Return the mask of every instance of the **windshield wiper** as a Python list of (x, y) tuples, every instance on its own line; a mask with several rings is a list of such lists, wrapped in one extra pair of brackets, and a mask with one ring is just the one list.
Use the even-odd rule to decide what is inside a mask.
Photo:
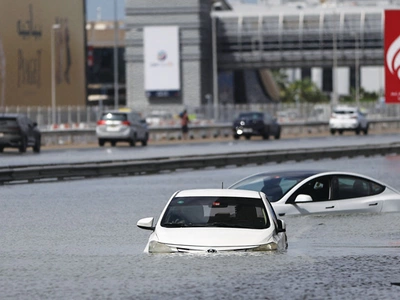
[(183, 223), (164, 223), (162, 224), (161, 225), (161, 226), (166, 227), (188, 227), (188, 225)]
[(212, 226), (219, 227), (232, 227), (232, 224), (221, 222), (211, 222), (213, 223), (208, 223), (207, 226), (210, 227), (214, 227)]
[(238, 224), (233, 224), (221, 222), (215, 222), (211, 223), (208, 223), (207, 226), (210, 227), (222, 227), (239, 228), (246, 228), (255, 229), (251, 226)]

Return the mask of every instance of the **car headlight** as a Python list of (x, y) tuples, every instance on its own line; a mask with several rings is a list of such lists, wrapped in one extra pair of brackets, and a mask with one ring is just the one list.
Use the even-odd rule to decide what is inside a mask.
[(149, 244), (149, 253), (171, 253), (175, 252), (173, 249), (165, 244), (155, 241), (151, 241)]
[(243, 130), (241, 129), (237, 129), (237, 134), (239, 135), (243, 133)]
[(261, 245), (251, 249), (248, 250), (250, 251), (268, 251), (277, 250), (278, 246), (277, 243), (272, 242), (270, 243)]

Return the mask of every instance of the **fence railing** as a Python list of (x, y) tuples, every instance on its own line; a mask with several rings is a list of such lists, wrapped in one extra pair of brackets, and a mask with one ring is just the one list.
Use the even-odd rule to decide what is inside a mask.
[[(331, 108), (330, 104), (293, 103), (289, 104), (283, 103), (271, 103), (269, 104), (247, 104), (233, 105), (229, 104), (216, 106), (212, 105), (205, 105), (198, 107), (186, 107), (192, 120), (193, 124), (203, 124), (232, 122), (236, 115), (241, 112), (250, 111), (265, 111), (276, 117), (280, 123), (285, 124), (286, 123), (304, 121), (308, 122), (313, 121), (319, 121), (324, 122), (328, 121), (331, 113)], [(7, 113), (20, 113), (25, 114), (39, 125), (41, 129), (95, 128), (94, 127), (102, 112), (113, 108), (114, 107), (96, 106), (65, 106), (56, 108), (56, 124), (52, 124), (52, 111), (51, 107), (42, 107), (30, 106), (26, 107), (18, 106), (7, 106), (1, 111)], [(389, 105), (381, 102), (375, 103), (367, 103), (361, 105), (362, 109), (367, 112), (369, 120), (381, 120), (387, 118), (400, 118), (400, 105), (393, 104)], [(164, 124), (168, 126), (179, 124), (179, 112), (185, 107), (177, 106), (171, 107), (165, 106), (160, 108), (148, 109), (144, 111), (139, 111), (144, 118), (150, 116), (155, 109), (159, 113), (158, 117), (160, 122), (153, 124), (154, 119), (149, 124), (150, 126), (155, 125), (159, 126)], [(163, 120), (163, 114), (167, 119)]]

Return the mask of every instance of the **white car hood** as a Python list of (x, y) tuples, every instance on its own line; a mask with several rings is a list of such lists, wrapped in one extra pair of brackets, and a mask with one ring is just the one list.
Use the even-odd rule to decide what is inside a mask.
[(159, 242), (174, 245), (181, 245), (196, 247), (238, 247), (255, 246), (266, 243), (276, 241), (276, 237), (272, 227), (265, 229), (253, 229), (231, 228), (171, 228), (157, 227), (156, 232)]

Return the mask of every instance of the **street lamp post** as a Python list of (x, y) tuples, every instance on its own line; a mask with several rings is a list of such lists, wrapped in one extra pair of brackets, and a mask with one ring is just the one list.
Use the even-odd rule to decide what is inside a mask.
[(52, 93), (51, 97), (52, 115), (52, 124), (56, 124), (56, 88), (55, 67), (55, 30), (61, 29), (60, 28), (60, 24), (53, 24), (51, 28), (51, 91)]
[(336, 10), (336, 0), (333, 15), (333, 66), (333, 79), (333, 93), (331, 103), (332, 107), (338, 105), (338, 88), (337, 90), (338, 84), (337, 72), (338, 64), (337, 41), (337, 37)]
[(214, 118), (217, 122), (218, 121), (219, 115), (219, 111), (218, 82), (218, 78), (217, 47), (217, 34), (216, 29), (217, 23), (216, 25), (217, 20), (215, 15), (211, 13), (212, 29), (212, 62), (213, 84), (213, 89), (212, 98), (214, 102), (214, 111), (215, 113)]
[(114, 109), (118, 109), (119, 101), (119, 91), (118, 80), (119, 82), (118, 75), (118, 40), (119, 28), (117, 16), (117, 0), (114, 0)]
[(357, 32), (356, 31), (355, 38), (355, 49), (356, 47), (355, 56), (355, 90), (356, 94), (355, 97), (356, 103), (358, 107), (360, 106), (359, 87), (360, 76), (359, 75), (359, 70), (360, 66), (359, 61), (359, 53), (358, 55), (359, 49), (359, 42), (358, 40), (359, 36)]

